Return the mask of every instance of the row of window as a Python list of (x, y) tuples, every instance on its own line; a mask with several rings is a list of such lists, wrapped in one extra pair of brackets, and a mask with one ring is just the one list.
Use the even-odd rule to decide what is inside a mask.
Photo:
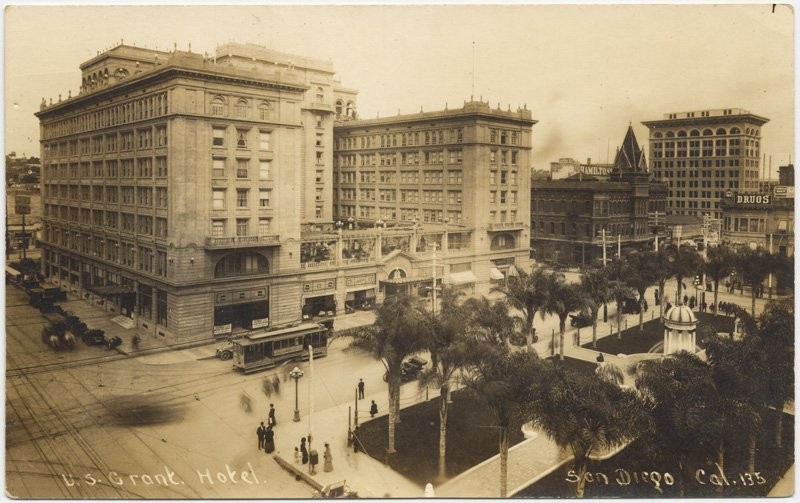
[[(254, 235), (252, 231), (256, 230), (258, 236), (265, 236), (270, 235), (272, 225), (271, 218), (260, 218), (256, 219), (244, 218), (235, 218), (235, 236), (241, 237)], [(226, 237), (230, 236), (229, 225), (229, 220), (224, 218), (215, 218), (211, 220), (211, 236), (216, 237)], [(252, 229), (251, 228), (251, 222), (255, 222), (257, 229)]]
[[(228, 189), (224, 188), (214, 188), (212, 191), (212, 210), (223, 210), (227, 208), (229, 203), (228, 198)], [(250, 189), (242, 188), (238, 188), (234, 191), (230, 191), (235, 193), (235, 208), (249, 208), (249, 199)], [(258, 207), (266, 209), (271, 207), (270, 201), (272, 189), (259, 188), (258, 191)]]
[[(732, 127), (729, 131), (724, 128), (717, 128), (715, 131), (709, 128), (703, 129), (702, 133), (697, 129), (693, 129), (688, 132), (684, 130), (680, 130), (676, 132), (672, 131), (667, 131), (663, 133), (660, 131), (653, 132), (652, 138), (661, 138), (690, 137), (720, 135), (733, 135), (742, 134), (741, 128), (736, 127)], [(756, 128), (748, 128), (745, 129), (745, 135), (759, 137), (759, 130)]]
[(167, 92), (163, 92), (114, 105), (103, 107), (93, 111), (49, 123), (43, 124), (42, 129), (42, 139), (47, 140), (51, 138), (80, 133), (152, 118), (162, 116), (169, 113)]
[[(257, 172), (257, 179), (264, 181), (271, 179), (272, 171), (272, 163), (268, 160), (258, 160), (258, 164), (257, 171), (253, 170), (251, 159), (247, 158), (235, 158), (235, 178), (242, 180), (250, 179), (255, 177), (255, 173)], [(212, 178), (228, 178), (233, 172), (229, 167), (228, 159), (223, 157), (214, 157), (212, 160)]]
[[(693, 160), (663, 161), (654, 161), (652, 165), (653, 169), (666, 168), (687, 168), (685, 167), (696, 168), (700, 167), (705, 168), (717, 167), (715, 168), (734, 167), (740, 167), (740, 159), (730, 159), (726, 160), (722, 159), (705, 159), (703, 160)], [(749, 166), (749, 161), (745, 159), (745, 164)]]
[[(167, 277), (167, 264), (168, 260), (166, 252), (154, 249), (148, 246), (137, 245), (123, 240), (105, 239), (100, 237), (83, 234), (73, 238), (69, 231), (55, 227), (51, 228), (45, 227), (45, 240), (56, 245), (67, 247), (75, 251), (96, 257), (118, 265), (124, 266), (163, 277)], [(67, 268), (76, 268), (78, 264), (70, 262), (66, 256), (61, 255), (57, 264), (52, 265)], [(104, 282), (93, 280), (92, 284), (98, 285)], [(54, 261), (56, 254), (52, 254)]]
[(65, 185), (45, 184), (44, 189), (45, 201), (51, 201), (57, 198), (63, 199), (67, 202), (74, 201), (92, 201), (98, 203), (114, 204), (118, 203), (150, 207), (167, 208), (168, 204), (168, 187), (139, 187), (127, 186), (113, 187), (109, 186)]
[[(345, 201), (355, 201), (358, 194), (358, 200), (367, 201), (373, 201), (392, 202), (398, 200), (398, 191), (391, 189), (360, 189), (357, 194), (356, 189), (340, 189), (339, 194), (339, 199)], [(403, 203), (416, 203), (420, 202), (431, 203), (443, 203), (445, 200), (445, 191), (425, 190), (421, 191), (413, 190), (399, 190), (399, 201)], [(460, 204), (462, 201), (463, 193), (460, 191), (446, 191), (448, 204)], [(516, 191), (513, 196), (516, 197)]]
[(43, 144), (44, 156), (45, 160), (61, 157), (83, 155), (94, 155), (124, 151), (150, 149), (154, 147), (164, 147), (168, 145), (167, 125), (157, 125), (131, 130), (111, 133), (67, 141), (55, 142), (47, 142)]
[(401, 146), (411, 146), (445, 144), (445, 137), (447, 134), (447, 143), (463, 143), (464, 128), (452, 128), (448, 130), (441, 129), (437, 130), (418, 131), (398, 134), (369, 135), (341, 137), (337, 139), (337, 148), (341, 150), (373, 148), (387, 148)]
[(74, 163), (52, 163), (43, 165), (43, 180), (50, 181), (61, 179), (73, 179), (88, 180), (92, 178), (96, 181), (110, 181), (119, 177), (124, 178), (154, 178), (165, 178), (168, 174), (168, 164), (166, 155), (155, 157), (142, 157), (114, 160)]
[(255, 111), (255, 117), (260, 120), (274, 120), (275, 116), (275, 104), (270, 100), (251, 101), (242, 97), (234, 98), (228, 98), (221, 95), (216, 95), (211, 99), (210, 106), (210, 115), (220, 117), (232, 116), (237, 118), (248, 119)]
[[(226, 147), (228, 144), (228, 130), (233, 129), (235, 133), (235, 147), (238, 149), (248, 149), (254, 137), (250, 128), (219, 126), (212, 126), (212, 147)], [(263, 151), (267, 151), (271, 150), (270, 139), (271, 141), (271, 131), (258, 130), (257, 135), (257, 145), (259, 150)]]
[[(581, 226), (582, 233), (582, 237), (591, 238), (598, 236), (605, 228), (609, 240), (616, 235), (629, 236), (633, 234), (638, 235), (646, 234), (648, 229), (648, 224), (644, 222), (632, 223), (600, 225), (594, 226), (590, 223), (586, 223)], [(538, 225), (534, 224), (534, 230), (538, 229), (538, 235), (556, 235), (577, 237), (579, 233), (579, 224), (572, 221), (569, 225), (565, 222), (556, 223), (539, 220)]]
[(45, 216), (54, 219), (59, 219), (72, 224), (78, 224), (91, 225), (108, 229), (163, 238), (167, 236), (167, 219), (154, 216), (105, 210), (81, 208), (60, 205), (45, 205)]

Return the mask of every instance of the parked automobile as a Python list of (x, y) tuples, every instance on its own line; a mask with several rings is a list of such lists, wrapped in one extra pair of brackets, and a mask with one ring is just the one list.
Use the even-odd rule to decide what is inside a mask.
[(592, 325), (592, 318), (590, 313), (586, 311), (583, 311), (575, 315), (571, 314), (569, 315), (570, 319), (570, 323), (572, 327), (580, 328)]
[(623, 300), (621, 309), (623, 314), (637, 314), (640, 312), (641, 308), (637, 299), (630, 297), (625, 297)]
[(222, 360), (228, 360), (232, 358), (233, 354), (234, 345), (233, 344), (232, 339), (227, 339), (224, 343), (216, 348), (216, 357)]
[[(422, 358), (414, 356), (416, 357), (410, 357), (401, 364), (401, 382), (408, 382), (418, 378), (419, 374), (428, 362)], [(385, 382), (388, 382), (388, 373), (385, 373), (383, 378)]]

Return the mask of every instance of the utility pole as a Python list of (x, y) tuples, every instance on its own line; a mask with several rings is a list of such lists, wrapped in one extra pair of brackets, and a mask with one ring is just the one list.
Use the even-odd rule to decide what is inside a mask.
[(621, 258), (621, 234), (618, 234), (617, 239), (617, 258)]
[(435, 241), (433, 244), (433, 263), (432, 267), (433, 269), (432, 274), (433, 274), (432, 297), (432, 312), (435, 316), (436, 312), (436, 308), (437, 296), (436, 292), (437, 288), (436, 267), (437, 249), (437, 244)]
[[(772, 299), (772, 279), (773, 275), (771, 271), (768, 276), (768, 298)], [(769, 233), (769, 254), (772, 255), (773, 251), (773, 233)]]
[(602, 230), (602, 243), (603, 251), (602, 255), (603, 259), (603, 265), (605, 268), (607, 262), (606, 255), (606, 231), (604, 227)]

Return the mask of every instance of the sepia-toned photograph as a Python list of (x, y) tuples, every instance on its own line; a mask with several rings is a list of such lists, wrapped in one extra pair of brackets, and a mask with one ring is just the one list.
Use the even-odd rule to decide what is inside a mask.
[(793, 4), (568, 4), (189, 5), (6, 5), (3, 18), (5, 180), (5, 497), (26, 500), (421, 498), (751, 498), (792, 496), (795, 490), (794, 267), (795, 12)]

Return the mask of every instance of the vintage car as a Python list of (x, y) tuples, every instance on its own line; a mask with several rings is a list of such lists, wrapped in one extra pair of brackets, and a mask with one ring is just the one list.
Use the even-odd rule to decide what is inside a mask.
[[(407, 359), (401, 365), (401, 382), (408, 382), (417, 378), (419, 374), (427, 364), (427, 361), (419, 357), (414, 356)], [(384, 373), (383, 379), (388, 382), (388, 373)]]
[(569, 315), (570, 319), (570, 323), (572, 327), (580, 328), (592, 325), (592, 318), (590, 313), (586, 311), (582, 311), (579, 313), (574, 315), (572, 314)]

